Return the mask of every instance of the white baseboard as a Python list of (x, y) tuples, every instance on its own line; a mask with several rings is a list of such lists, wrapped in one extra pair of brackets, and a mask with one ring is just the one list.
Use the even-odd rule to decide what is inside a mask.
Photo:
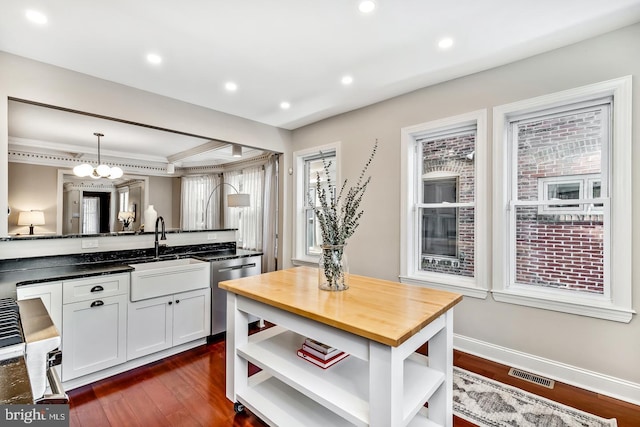
[(631, 403), (640, 406), (640, 384), (621, 379), (569, 365), (559, 362), (503, 347), (454, 333), (454, 348), (458, 350), (509, 366), (517, 368), (584, 389)]

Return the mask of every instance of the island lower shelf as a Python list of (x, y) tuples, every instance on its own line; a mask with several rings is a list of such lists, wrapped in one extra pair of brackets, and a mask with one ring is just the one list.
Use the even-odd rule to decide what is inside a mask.
[[(241, 403), (250, 407), (255, 414), (270, 425), (288, 426), (297, 425), (308, 427), (332, 427), (353, 426), (354, 424), (336, 414), (309, 397), (299, 392), (276, 378), (263, 371), (258, 373), (251, 377), (249, 388), (236, 396)], [(406, 426), (411, 427), (442, 427), (437, 423), (427, 419), (427, 408), (423, 408)]]
[[(327, 369), (323, 369), (297, 356), (297, 350), (301, 348), (305, 337), (281, 327), (277, 326), (251, 336), (248, 343), (236, 349), (239, 355), (260, 368), (267, 374), (275, 378), (282, 384), (279, 388), (288, 386), (323, 407), (327, 408), (350, 422), (346, 425), (369, 425), (370, 402), (369, 383), (369, 362), (351, 355)], [(403, 373), (403, 404), (402, 413), (403, 419), (410, 419), (418, 407), (423, 405), (446, 378), (443, 373), (428, 367), (428, 358), (415, 352), (404, 360)]]

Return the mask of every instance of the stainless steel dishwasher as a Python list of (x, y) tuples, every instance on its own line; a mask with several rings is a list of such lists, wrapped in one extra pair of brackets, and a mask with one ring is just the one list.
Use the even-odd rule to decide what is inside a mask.
[(229, 259), (211, 262), (211, 284), (212, 298), (211, 335), (215, 335), (226, 331), (226, 291), (218, 287), (218, 283), (222, 281), (251, 276), (261, 274), (261, 256), (251, 256), (242, 258)]

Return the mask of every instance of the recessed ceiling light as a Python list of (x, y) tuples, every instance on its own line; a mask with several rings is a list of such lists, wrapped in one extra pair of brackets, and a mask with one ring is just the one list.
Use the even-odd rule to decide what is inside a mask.
[(353, 77), (349, 75), (346, 75), (342, 77), (341, 82), (344, 85), (350, 85), (352, 82), (353, 84)]
[(147, 61), (152, 64), (160, 64), (162, 61), (162, 57), (157, 54), (153, 53), (149, 53), (146, 58), (147, 58)]
[(227, 82), (225, 85), (225, 89), (230, 92), (233, 92), (237, 90), (237, 84), (233, 82)]
[(26, 10), (25, 15), (28, 20), (34, 23), (42, 25), (47, 23), (48, 19), (47, 16), (40, 12), (35, 10)]
[(291, 106), (289, 102), (284, 101), (280, 103), (280, 108), (285, 110), (290, 108), (290, 106)]
[(445, 38), (440, 39), (438, 43), (438, 47), (441, 49), (448, 49), (452, 47), (454, 43), (453, 39), (449, 37), (445, 37)]
[(363, 13), (371, 13), (376, 7), (376, 5), (374, 1), (368, 0), (364, 0), (359, 3), (359, 10)]

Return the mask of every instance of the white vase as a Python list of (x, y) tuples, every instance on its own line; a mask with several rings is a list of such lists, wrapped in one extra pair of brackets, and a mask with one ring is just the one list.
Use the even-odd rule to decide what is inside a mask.
[(153, 231), (154, 229), (157, 217), (157, 213), (153, 206), (154, 205), (149, 205), (147, 209), (145, 210), (144, 215), (144, 225), (145, 231)]

